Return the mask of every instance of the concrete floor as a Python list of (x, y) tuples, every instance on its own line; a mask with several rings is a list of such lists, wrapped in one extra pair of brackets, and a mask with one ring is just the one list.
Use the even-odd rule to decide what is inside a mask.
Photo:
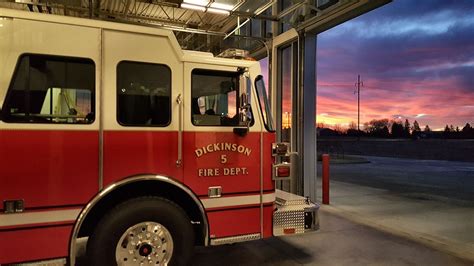
[(364, 159), (371, 163), (359, 164), (331, 164), (331, 179), (334, 180), (375, 188), (379, 188), (387, 190), (393, 193), (403, 194), (409, 197), (425, 197), (449, 203), (454, 205), (474, 207), (474, 162), (468, 162), (445, 161), (435, 160), (421, 160), (401, 158), (378, 157), (372, 156), (358, 157)]
[(235, 244), (203, 248), (196, 248), (192, 265), (311, 265), (440, 265), (473, 265), (472, 261), (461, 259), (403, 238), (386, 233), (355, 223), (327, 211), (323, 208), (320, 212), (321, 227), (319, 231), (302, 235), (289, 236)]
[(371, 160), (371, 164), (331, 164), (331, 205), (326, 209), (352, 220), (417, 241), (455, 255), (469, 259), (474, 261), (474, 164), (443, 161), (432, 161), (374, 157), (365, 157)]

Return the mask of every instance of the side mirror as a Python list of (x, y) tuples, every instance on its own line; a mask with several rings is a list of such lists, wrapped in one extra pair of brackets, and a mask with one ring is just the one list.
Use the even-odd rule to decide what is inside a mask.
[(239, 100), (240, 98), (239, 105), (239, 125), (245, 126), (248, 128), (251, 121), (250, 108), (250, 99), (251, 85), (250, 80), (248, 76), (248, 70), (242, 71), (242, 74), (240, 75), (239, 86)]
[(247, 94), (243, 93), (240, 97), (239, 110), (238, 119), (239, 117), (239, 125), (245, 127), (237, 127), (233, 129), (233, 132), (237, 135), (242, 137), (246, 135), (249, 131), (249, 128), (251, 120), (248, 115), (250, 111), (250, 105), (248, 102)]
[(239, 121), (238, 124), (239, 126), (234, 128), (233, 131), (238, 136), (244, 137), (249, 131), (250, 124), (252, 120), (251, 115), (251, 104), (250, 106), (251, 97), (250, 99), (251, 85), (248, 69), (246, 68), (240, 68), (239, 70), (240, 74), (239, 78), (239, 82), (238, 99), (239, 97), (238, 106), (238, 117)]
[(242, 93), (240, 96), (239, 113), (239, 124), (242, 125), (248, 126), (249, 122), (250, 124), (250, 119), (248, 115), (250, 111), (250, 105), (248, 102), (248, 97), (246, 93)]
[(246, 92), (244, 92), (241, 94), (240, 101), (241, 99), (240, 104), (241, 107), (245, 107), (245, 106), (249, 105), (248, 96)]

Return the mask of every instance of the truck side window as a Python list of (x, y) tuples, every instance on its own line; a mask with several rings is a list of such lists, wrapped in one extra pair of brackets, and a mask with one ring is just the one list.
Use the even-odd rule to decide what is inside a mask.
[(117, 65), (117, 121), (124, 126), (167, 126), (171, 121), (171, 69), (166, 65), (137, 62), (123, 61)]
[(199, 126), (239, 126), (238, 111), (238, 99), (237, 94), (239, 78), (239, 73), (235, 72), (215, 71), (196, 69), (192, 71), (191, 91), (192, 97), (192, 124)]
[(8, 123), (51, 123), (74, 124), (91, 124), (95, 119), (95, 66), (93, 61), (89, 59), (42, 55), (24, 54), (19, 59), (2, 111), (2, 120)]

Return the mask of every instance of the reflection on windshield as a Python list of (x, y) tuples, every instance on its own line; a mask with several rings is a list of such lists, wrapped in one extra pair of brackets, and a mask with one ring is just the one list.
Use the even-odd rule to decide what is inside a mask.
[(259, 105), (263, 115), (263, 118), (266, 129), (270, 131), (274, 131), (273, 122), (271, 115), (271, 113), (264, 82), (263, 77), (260, 75), (256, 78), (255, 83), (257, 93)]

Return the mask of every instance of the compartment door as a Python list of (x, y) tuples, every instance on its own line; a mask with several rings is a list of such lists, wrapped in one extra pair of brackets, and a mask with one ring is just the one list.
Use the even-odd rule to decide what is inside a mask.
[(182, 182), (182, 167), (176, 163), (178, 159), (178, 108), (175, 100), (182, 91), (182, 66), (175, 49), (167, 36), (159, 36), (104, 30), (103, 36), (104, 46), (104, 109), (108, 111), (103, 113), (104, 121), (103, 125), (104, 153), (104, 187), (131, 176), (146, 174), (154, 174), (166, 176)]

